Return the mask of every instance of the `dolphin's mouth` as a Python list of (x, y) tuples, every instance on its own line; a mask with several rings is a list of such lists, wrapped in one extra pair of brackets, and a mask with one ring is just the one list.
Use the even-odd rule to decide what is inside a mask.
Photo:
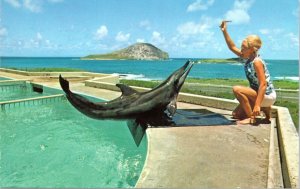
[(178, 75), (180, 75), (177, 86), (177, 88), (179, 91), (182, 86), (186, 78), (194, 64), (194, 62), (193, 62), (189, 60), (188, 60), (184, 66), (183, 66), (181, 71), (180, 69), (181, 73)]

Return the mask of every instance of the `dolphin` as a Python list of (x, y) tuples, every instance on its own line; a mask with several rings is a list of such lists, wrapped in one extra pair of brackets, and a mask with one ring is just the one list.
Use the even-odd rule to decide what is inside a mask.
[(97, 119), (118, 119), (122, 120), (135, 119), (145, 116), (154, 115), (163, 115), (167, 114), (170, 118), (175, 114), (177, 107), (176, 103), (178, 94), (185, 80), (193, 65), (193, 62), (187, 61), (183, 66), (174, 72), (165, 80), (161, 84), (149, 91), (145, 92), (139, 92), (132, 88), (126, 85), (122, 84), (115, 84), (122, 92), (121, 96), (113, 100), (106, 102), (95, 102), (91, 101), (84, 97), (78, 94), (72, 92), (69, 87), (69, 82), (60, 75), (59, 80), (61, 87), (65, 93), (68, 100), (76, 109), (85, 115), (92, 118)]

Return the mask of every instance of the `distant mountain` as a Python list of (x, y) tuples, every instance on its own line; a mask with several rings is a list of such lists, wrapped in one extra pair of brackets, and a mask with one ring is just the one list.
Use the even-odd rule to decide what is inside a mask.
[(112, 60), (118, 59), (116, 60), (123, 59), (146, 60), (157, 60), (168, 59), (169, 57), (168, 53), (163, 51), (151, 44), (147, 43), (136, 43), (126, 48), (119, 50), (106, 54), (101, 54), (89, 55), (81, 58), (84, 59), (107, 60), (113, 59)]

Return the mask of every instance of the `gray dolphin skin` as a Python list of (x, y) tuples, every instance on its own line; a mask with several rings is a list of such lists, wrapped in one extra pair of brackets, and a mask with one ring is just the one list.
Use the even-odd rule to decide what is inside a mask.
[(78, 110), (82, 113), (89, 117), (96, 119), (135, 119), (140, 117), (144, 115), (159, 114), (164, 114), (165, 111), (170, 117), (174, 115), (177, 109), (176, 102), (178, 94), (185, 80), (193, 65), (193, 62), (187, 61), (184, 66), (183, 66), (177, 70), (158, 86), (151, 90), (146, 92), (139, 92), (132, 88), (126, 85), (122, 84), (116, 84), (117, 87), (119, 87), (122, 93), (121, 96), (113, 100), (106, 102), (93, 102), (82, 96), (72, 92), (69, 87), (69, 82), (60, 75), (59, 80), (61, 86), (64, 91), (69, 102)]

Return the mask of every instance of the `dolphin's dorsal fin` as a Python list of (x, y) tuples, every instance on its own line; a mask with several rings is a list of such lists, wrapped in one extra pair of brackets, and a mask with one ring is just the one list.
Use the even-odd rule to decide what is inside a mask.
[(169, 116), (172, 117), (175, 113), (177, 109), (176, 98), (174, 98), (167, 106), (167, 111), (169, 112)]
[(120, 88), (121, 91), (123, 96), (128, 96), (135, 93), (138, 93), (136, 90), (126, 85), (122, 84), (116, 84), (117, 87)]

